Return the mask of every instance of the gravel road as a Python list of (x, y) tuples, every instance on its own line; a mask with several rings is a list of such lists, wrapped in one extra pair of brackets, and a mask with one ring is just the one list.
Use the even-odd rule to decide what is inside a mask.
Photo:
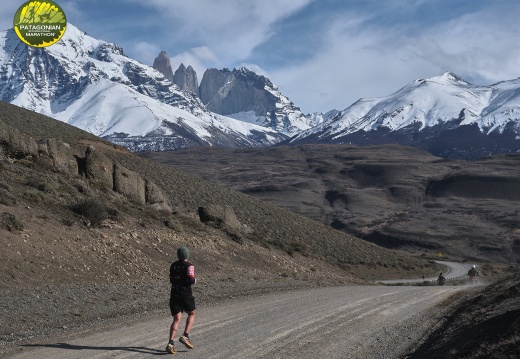
[[(446, 268), (443, 272), (443, 274), (448, 280), (460, 278), (466, 276), (469, 269), (472, 265), (455, 262), (439, 261), (434, 261), (437, 263), (445, 266)], [(437, 276), (433, 277), (422, 278), (412, 279), (404, 279), (382, 280), (378, 281), (378, 283), (390, 284), (407, 283), (409, 284), (414, 283), (428, 282), (437, 281)]]
[[(261, 295), (253, 298), (239, 298), (212, 306), (201, 306), (197, 311), (198, 316), (191, 337), (196, 348), (190, 351), (176, 342), (177, 357), (192, 358), (399, 358), (413, 346), (441, 319), (442, 315), (438, 305), (462, 288), (458, 287), (429, 287), (345, 286), (343, 287), (319, 288)], [(145, 358), (164, 354), (171, 319), (167, 316), (155, 316), (115, 328), (108, 328), (76, 337), (22, 346), (9, 357), (46, 359), (73, 358)]]

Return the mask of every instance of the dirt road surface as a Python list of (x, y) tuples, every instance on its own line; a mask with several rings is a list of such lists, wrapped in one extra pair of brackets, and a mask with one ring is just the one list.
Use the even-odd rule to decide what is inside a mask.
[[(439, 321), (442, 315), (439, 304), (463, 288), (459, 287), (430, 287), (346, 286), (267, 294), (253, 298), (240, 298), (209, 307), (199, 306), (196, 322), (191, 334), (196, 349), (188, 350), (176, 340), (177, 358), (389, 358), (399, 358)], [(86, 333), (79, 337), (20, 346), (9, 356), (13, 358), (59, 359), (66, 358), (146, 358), (164, 354), (171, 319), (165, 309), (164, 316), (152, 318), (121, 327)]]
[[(466, 277), (467, 273), (471, 266), (470, 264), (465, 264), (456, 262), (438, 261), (434, 261), (437, 263), (445, 266), (447, 268), (443, 271), (443, 275), (449, 280), (456, 279), (463, 277)], [(378, 281), (378, 283), (391, 284), (406, 283), (410, 284), (413, 283), (430, 282), (437, 281), (437, 276), (433, 277), (424, 278), (408, 279), (404, 279), (384, 280)]]

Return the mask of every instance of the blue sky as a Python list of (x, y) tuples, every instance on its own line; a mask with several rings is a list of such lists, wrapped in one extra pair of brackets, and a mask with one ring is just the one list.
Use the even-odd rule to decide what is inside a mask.
[[(369, 98), (388, 95), (415, 79), (435, 76), (450, 70), (473, 84), (485, 85), (520, 77), (520, 2), (516, 0), (185, 0), (57, 0), (64, 9), (69, 22), (94, 37), (121, 45), (128, 56), (150, 65), (161, 50), (165, 50), (171, 58), (174, 69), (182, 62), (195, 68), (200, 81), (206, 67), (231, 68), (245, 66), (268, 77), (305, 113), (346, 108), (361, 97)], [(0, 16), (0, 30), (11, 28), (15, 11), (25, 1), (3, 0)]]

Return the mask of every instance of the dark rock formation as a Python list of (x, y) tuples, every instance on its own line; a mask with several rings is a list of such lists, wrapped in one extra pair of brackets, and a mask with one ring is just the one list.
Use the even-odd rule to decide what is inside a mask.
[(174, 77), (170, 59), (168, 55), (165, 51), (161, 51), (159, 55), (155, 58), (153, 65), (153, 68), (157, 70), (162, 73), (165, 77), (166, 78), (172, 82), (174, 82)]
[(209, 110), (224, 115), (229, 115), (242, 112), (253, 111), (258, 116), (265, 116), (270, 111), (274, 110), (276, 107), (277, 98), (269, 92), (265, 90), (266, 86), (274, 87), (268, 79), (244, 68), (231, 71), (228, 69), (219, 70), (214, 68), (206, 70), (202, 79), (199, 90), (201, 100)]
[(182, 63), (175, 72), (173, 76), (173, 83), (177, 85), (181, 89), (189, 92), (198, 96), (199, 96), (198, 81), (196, 72), (190, 64), (187, 68)]

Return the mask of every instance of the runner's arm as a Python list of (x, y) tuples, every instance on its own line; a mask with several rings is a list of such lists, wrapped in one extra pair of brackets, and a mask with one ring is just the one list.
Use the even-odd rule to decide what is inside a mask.
[(197, 280), (196, 279), (195, 275), (194, 266), (192, 265), (188, 267), (188, 282), (191, 286), (191, 284), (195, 284)]

